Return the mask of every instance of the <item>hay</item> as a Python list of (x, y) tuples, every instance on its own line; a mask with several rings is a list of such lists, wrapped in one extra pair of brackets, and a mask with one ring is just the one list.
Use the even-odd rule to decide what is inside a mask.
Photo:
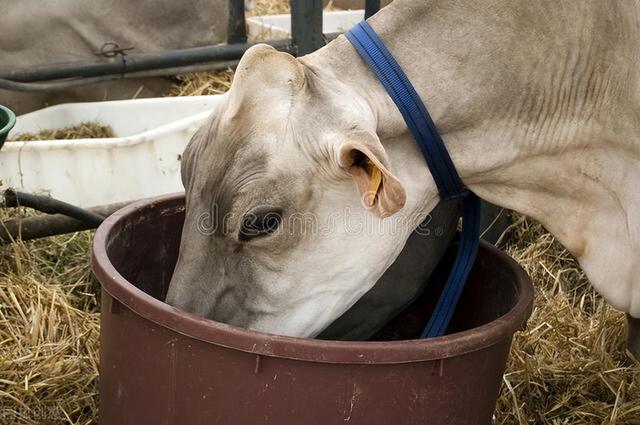
[(168, 96), (185, 96), (208, 95), (212, 95), (224, 93), (230, 88), (234, 73), (231, 69), (214, 72), (204, 72), (182, 75), (176, 77), (176, 81), (166, 94)]
[[(255, 3), (254, 9), (252, 14), (255, 16), (265, 15), (280, 14), (286, 14), (290, 13), (290, 0), (256, 0)], [(323, 9), (329, 11), (338, 10), (343, 10), (333, 5), (333, 0), (330, 0)]]
[(108, 138), (117, 137), (111, 127), (97, 122), (83, 122), (75, 126), (71, 126), (59, 129), (46, 129), (36, 133), (19, 133), (11, 137), (10, 141), (31, 141), (54, 140), (81, 139)]
[(253, 15), (257, 16), (264, 15), (281, 14), (285, 14), (290, 12), (290, 4), (289, 0), (256, 0), (254, 6)]
[[(7, 246), (0, 246), (0, 424), (58, 424), (62, 423), (83, 424), (93, 423), (97, 410), (97, 394), (99, 323), (98, 303), (96, 292), (98, 286), (89, 269), (89, 250), (92, 236), (89, 231), (75, 234), (28, 242), (16, 242)], [(9, 217), (7, 211), (0, 210), (0, 220)]]
[(521, 264), (533, 279), (536, 289), (535, 308), (526, 330), (516, 335), (496, 412), (496, 424), (640, 424), (640, 367), (625, 351), (625, 316), (606, 304), (590, 285), (574, 258), (539, 225), (518, 215), (510, 233), (512, 242), (506, 251)]

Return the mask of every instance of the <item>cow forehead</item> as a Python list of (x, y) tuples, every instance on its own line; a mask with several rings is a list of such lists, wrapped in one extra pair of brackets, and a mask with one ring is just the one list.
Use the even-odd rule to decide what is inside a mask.
[(191, 206), (199, 205), (199, 210), (211, 208), (217, 219), (239, 213), (257, 204), (277, 206), (285, 209), (291, 202), (296, 203), (291, 198), (301, 194), (300, 182), (305, 179), (301, 174), (309, 174), (308, 152), (317, 141), (318, 125), (328, 119), (309, 112), (313, 109), (306, 101), (306, 96), (297, 96), (284, 102), (278, 97), (265, 96), (265, 92), (252, 98), (244, 96), (240, 103), (235, 95), (231, 91), (200, 130), (198, 137), (188, 149), (191, 153), (185, 156), (184, 166), (193, 183), (187, 190)]
[(203, 210), (210, 210), (218, 221), (233, 214), (237, 215), (254, 206), (273, 206), (284, 207), (288, 200), (295, 192), (290, 186), (292, 170), (285, 168), (286, 162), (278, 159), (286, 151), (290, 151), (290, 147), (285, 147), (284, 135), (267, 132), (263, 130), (237, 129), (232, 126), (209, 123), (209, 129), (202, 132), (199, 140), (194, 140), (194, 146), (188, 149), (192, 152), (184, 165), (192, 175), (193, 184), (187, 190), (190, 205)]
[(207, 208), (212, 208), (212, 212), (220, 219), (231, 213), (238, 197), (249, 185), (263, 178), (267, 172), (270, 155), (266, 150), (245, 141), (228, 139), (224, 140), (209, 141), (207, 148), (203, 150), (203, 156), (195, 159), (197, 163), (195, 170), (197, 182), (189, 195), (198, 198), (195, 203), (201, 204)]

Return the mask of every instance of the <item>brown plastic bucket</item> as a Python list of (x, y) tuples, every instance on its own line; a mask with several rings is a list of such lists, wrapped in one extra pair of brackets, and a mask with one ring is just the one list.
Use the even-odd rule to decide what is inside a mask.
[[(95, 234), (92, 267), (102, 286), (100, 392), (100, 423), (104, 425), (149, 424), (320, 425), (343, 424), (371, 425), (436, 424), (490, 424), (513, 334), (525, 324), (532, 307), (532, 285), (524, 271), (509, 257), (487, 244), (481, 245), (478, 258), (451, 325), (451, 334), (434, 339), (363, 342), (328, 341), (285, 337), (249, 331), (204, 319), (178, 310), (162, 302), (176, 261), (184, 214), (183, 195), (173, 195), (133, 204), (109, 217)], [(437, 297), (439, 284), (430, 284), (421, 298), (382, 331), (378, 337), (414, 337), (426, 320), (426, 313)]]

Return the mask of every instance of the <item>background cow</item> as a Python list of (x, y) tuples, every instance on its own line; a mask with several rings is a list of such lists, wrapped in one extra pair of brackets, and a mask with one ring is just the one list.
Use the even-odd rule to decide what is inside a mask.
[[(193, 47), (226, 42), (228, 14), (228, 1), (136, 1), (114, 0), (107, 3), (97, 0), (43, 2), (36, 0), (25, 0), (17, 2), (0, 1), (0, 72), (25, 67), (74, 61), (121, 61), (121, 57), (109, 58), (99, 55), (100, 51), (112, 49), (111, 42), (122, 48), (132, 48), (125, 53), (135, 54)], [(8, 106), (20, 114), (51, 104), (78, 101), (112, 100), (163, 95), (173, 82), (169, 79), (163, 78), (117, 80), (84, 86), (60, 92), (44, 93), (24, 93), (0, 90), (0, 103)]]

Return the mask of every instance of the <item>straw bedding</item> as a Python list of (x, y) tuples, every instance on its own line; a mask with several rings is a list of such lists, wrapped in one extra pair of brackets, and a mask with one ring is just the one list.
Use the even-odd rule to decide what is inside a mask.
[(11, 137), (10, 141), (30, 141), (53, 140), (78, 139), (109, 138), (116, 137), (114, 131), (110, 126), (97, 122), (82, 122), (76, 126), (72, 126), (51, 130), (47, 129), (36, 133), (19, 133)]
[[(625, 320), (623, 315), (609, 307), (591, 288), (575, 260), (539, 225), (515, 214), (514, 225), (508, 230), (509, 242), (506, 249), (532, 276), (536, 289), (536, 305), (526, 331), (516, 334), (495, 415), (495, 424), (617, 424), (640, 425), (640, 366), (625, 350)], [(97, 412), (98, 352), (99, 336), (98, 287), (89, 269), (89, 252), (92, 232), (80, 233), (0, 246), (0, 424), (96, 424)], [(202, 73), (181, 77), (168, 95), (194, 95), (218, 93), (228, 89), (233, 75), (232, 70), (209, 74)], [(286, 1), (261, 0), (256, 3), (256, 14), (286, 12)], [(0, 210), (0, 219), (17, 213)]]
[(640, 366), (625, 349), (626, 323), (624, 315), (608, 306), (591, 287), (575, 259), (538, 224), (517, 215), (510, 231), (511, 242), (505, 250), (520, 263), (532, 278), (536, 289), (534, 310), (526, 330), (516, 335), (496, 412), (496, 424), (640, 424)]
[[(97, 396), (99, 321), (97, 294), (98, 285), (89, 270), (90, 231), (29, 242), (17, 242), (0, 248), (0, 424), (94, 424), (97, 410)], [(0, 219), (8, 216), (6, 211), (0, 210)]]
[(290, 4), (289, 0), (256, 0), (254, 6), (253, 14), (257, 16), (263, 15), (276, 14), (280, 14), (289, 13), (290, 9)]

